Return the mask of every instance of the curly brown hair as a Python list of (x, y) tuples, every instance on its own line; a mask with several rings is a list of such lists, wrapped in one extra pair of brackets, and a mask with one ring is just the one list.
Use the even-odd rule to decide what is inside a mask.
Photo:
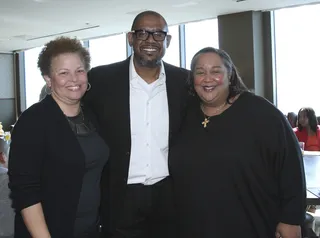
[(39, 55), (37, 65), (41, 72), (42, 76), (46, 75), (50, 75), (51, 65), (52, 59), (57, 56), (61, 54), (70, 53), (77, 53), (80, 57), (83, 62), (84, 62), (86, 72), (87, 71), (89, 71), (90, 67), (90, 63), (91, 59), (89, 51), (85, 48), (79, 40), (75, 38), (71, 38), (62, 36), (55, 39), (49, 42), (44, 46)]

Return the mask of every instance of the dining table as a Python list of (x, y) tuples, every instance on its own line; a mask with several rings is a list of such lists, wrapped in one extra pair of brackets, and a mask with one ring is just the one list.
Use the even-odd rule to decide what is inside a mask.
[(320, 205), (320, 151), (303, 151), (303, 159), (305, 174), (307, 193), (307, 205)]

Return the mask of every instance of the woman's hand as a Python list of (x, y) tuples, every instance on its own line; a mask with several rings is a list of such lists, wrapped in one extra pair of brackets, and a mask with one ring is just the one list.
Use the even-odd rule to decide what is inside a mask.
[(280, 222), (277, 226), (275, 236), (277, 238), (301, 238), (301, 227), (297, 225), (292, 225), (281, 223)]

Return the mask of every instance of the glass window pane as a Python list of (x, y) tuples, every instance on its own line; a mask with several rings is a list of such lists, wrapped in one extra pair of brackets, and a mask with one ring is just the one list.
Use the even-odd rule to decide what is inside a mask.
[(179, 39), (179, 25), (174, 25), (176, 26), (170, 26), (169, 29), (169, 33), (172, 37), (169, 47), (167, 48), (165, 56), (164, 55), (163, 60), (167, 63), (180, 67), (180, 58)]
[(30, 106), (39, 101), (39, 99), (42, 87), (46, 84), (42, 76), (40, 71), (37, 66), (38, 56), (42, 49), (42, 47), (38, 47), (28, 50), (27, 49), (24, 53), (25, 59), (25, 79), (26, 101), (26, 108), (30, 107)]
[(109, 64), (120, 61), (126, 59), (126, 34), (118, 34), (120, 35), (115, 35), (102, 38), (94, 39), (89, 41), (89, 49), (91, 56), (91, 67), (93, 67), (101, 65)]
[(292, 112), (297, 113), (301, 107), (312, 107), (320, 116), (320, 106), (318, 98), (320, 83), (319, 77), (317, 71), (319, 64), (318, 56), (320, 55), (320, 32), (318, 29), (320, 26), (320, 4), (275, 10), (275, 35), (276, 57), (277, 93), (277, 106), (283, 113)]
[(206, 20), (198, 22), (189, 23), (185, 25), (185, 32), (186, 54), (186, 68), (190, 70), (190, 65), (192, 58), (196, 52), (205, 47), (213, 47), (218, 48), (219, 46), (218, 31), (218, 23), (217, 19), (209, 19), (211, 20)]

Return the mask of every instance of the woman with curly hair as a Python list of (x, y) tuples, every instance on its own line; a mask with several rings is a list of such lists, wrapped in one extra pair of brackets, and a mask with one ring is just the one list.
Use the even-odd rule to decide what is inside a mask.
[(24, 111), (17, 121), (13, 130), (10, 152), (9, 169), (9, 184), (12, 194), (13, 206), (16, 212), (15, 221), (15, 238), (46, 238), (51, 237), (58, 238), (94, 238), (99, 237), (100, 176), (109, 154), (108, 147), (98, 133), (95, 118), (88, 108), (81, 105), (81, 98), (91, 87), (87, 79), (87, 72), (90, 67), (90, 56), (88, 51), (84, 48), (79, 40), (65, 37), (60, 37), (46, 44), (38, 57), (38, 66), (46, 83), (48, 95), (42, 100)]

